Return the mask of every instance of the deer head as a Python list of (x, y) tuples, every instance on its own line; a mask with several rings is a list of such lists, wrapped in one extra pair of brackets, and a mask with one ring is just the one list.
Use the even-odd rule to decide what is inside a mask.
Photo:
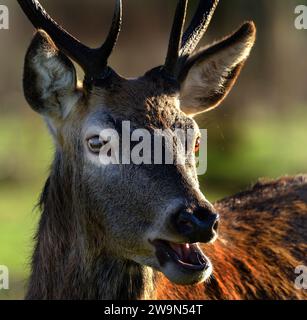
[[(187, 150), (188, 156), (185, 164), (114, 164), (102, 165), (99, 160), (100, 151), (107, 142), (101, 136), (101, 131), (109, 128), (117, 131), (121, 140), (120, 124), (124, 121), (130, 121), (131, 129), (146, 128), (150, 133), (154, 129), (169, 129), (172, 133), (176, 128), (193, 129), (196, 148), (200, 130), (192, 117), (217, 107), (227, 95), (234, 84), (242, 67), (249, 55), (255, 40), (255, 28), (252, 22), (245, 23), (235, 33), (212, 45), (195, 52), (196, 47), (206, 31), (219, 0), (201, 0), (194, 17), (185, 33), (184, 26), (188, 0), (180, 0), (177, 7), (165, 64), (151, 70), (138, 79), (125, 79), (108, 66), (108, 59), (116, 43), (121, 26), (122, 12), (122, 0), (117, 0), (112, 26), (106, 41), (100, 48), (92, 49), (82, 44), (54, 21), (36, 0), (18, 0), (21, 7), (37, 30), (26, 56), (24, 72), (24, 90), (26, 99), (33, 109), (44, 117), (55, 141), (56, 151), (53, 179), (68, 180), (67, 193), (76, 216), (82, 207), (85, 214), (78, 219), (85, 220), (82, 234), (90, 242), (94, 242), (96, 251), (104, 252), (118, 259), (126, 259), (162, 272), (172, 281), (178, 284), (190, 284), (204, 281), (210, 276), (212, 269), (211, 263), (198, 246), (198, 242), (208, 243), (216, 240), (219, 216), (201, 192), (196, 173), (194, 146)], [(86, 75), (82, 85), (77, 83), (76, 71), (71, 59), (80, 65)]]

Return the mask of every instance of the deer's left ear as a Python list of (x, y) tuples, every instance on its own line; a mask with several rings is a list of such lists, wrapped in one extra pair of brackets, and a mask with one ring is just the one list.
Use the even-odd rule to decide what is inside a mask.
[(194, 115), (211, 110), (220, 104), (230, 91), (236, 80), (244, 64), (250, 53), (255, 41), (256, 35), (256, 30), (255, 25), (251, 22), (247, 22), (235, 33), (221, 41), (209, 47), (202, 49), (197, 53), (190, 57), (183, 68), (180, 75), (181, 89), (181, 107), (184, 112), (189, 115)]

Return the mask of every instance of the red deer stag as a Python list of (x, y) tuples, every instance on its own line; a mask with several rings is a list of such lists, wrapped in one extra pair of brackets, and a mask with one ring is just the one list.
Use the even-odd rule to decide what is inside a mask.
[[(188, 298), (250, 298), (303, 297), (303, 292), (293, 290), (294, 266), (304, 259), (306, 204), (306, 179), (283, 180), (271, 185), (258, 185), (254, 190), (217, 204), (215, 209), (201, 193), (196, 173), (195, 152), (199, 139), (199, 129), (192, 116), (217, 107), (232, 88), (254, 44), (256, 31), (253, 22), (244, 23), (235, 33), (216, 43), (195, 53), (195, 48), (207, 29), (219, 0), (201, 0), (186, 33), (184, 27), (188, 0), (179, 0), (176, 11), (165, 64), (149, 71), (142, 77), (135, 79), (124, 79), (108, 66), (108, 59), (117, 41), (122, 19), (122, 0), (117, 0), (112, 26), (105, 43), (97, 49), (91, 49), (78, 41), (54, 21), (37, 0), (17, 0), (21, 7), (32, 23), (38, 30), (27, 52), (24, 70), (24, 90), (27, 101), (34, 110), (43, 116), (55, 141), (55, 154), (51, 172), (41, 196), (40, 205), (42, 213), (37, 235), (27, 299), (111, 299)], [(188, 151), (185, 164), (101, 164), (99, 155), (109, 140), (104, 140), (100, 131), (111, 128), (120, 134), (119, 126), (127, 120), (133, 129), (144, 128), (150, 132), (156, 129), (173, 131), (177, 128), (194, 130), (193, 145)], [(76, 72), (70, 58), (79, 64), (85, 73), (83, 84), (78, 86)], [(217, 236), (219, 221), (218, 210), (222, 217), (221, 240), (212, 245)], [(212, 256), (216, 271), (212, 277), (212, 264), (202, 249)], [(198, 243), (207, 244), (205, 248)]]

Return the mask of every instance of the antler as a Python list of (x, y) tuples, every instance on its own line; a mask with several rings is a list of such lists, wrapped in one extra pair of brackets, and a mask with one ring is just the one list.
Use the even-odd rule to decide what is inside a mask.
[(193, 52), (201, 39), (207, 30), (212, 18), (219, 1), (220, 0), (200, 0), (197, 10), (191, 22), (184, 35), (182, 35), (185, 22), (186, 13), (188, 0), (179, 0), (177, 7), (170, 39), (169, 48), (164, 68), (170, 75), (175, 76), (179, 68), (188, 58)]
[(81, 66), (85, 73), (85, 76), (88, 81), (103, 79), (107, 76), (107, 71), (108, 59), (112, 52), (115, 46), (121, 29), (122, 15), (122, 0), (116, 0), (116, 5), (112, 25), (108, 36), (104, 44), (100, 48), (92, 49), (83, 44), (65, 30), (51, 18), (42, 6), (37, 0), (17, 0), (22, 9), (34, 26), (36, 28), (45, 30), (59, 48)]
[(168, 51), (166, 59), (164, 68), (168, 73), (172, 74), (175, 70), (177, 64), (182, 43), (183, 30), (185, 21), (188, 2), (188, 0), (179, 0), (176, 11), (173, 25), (170, 38)]

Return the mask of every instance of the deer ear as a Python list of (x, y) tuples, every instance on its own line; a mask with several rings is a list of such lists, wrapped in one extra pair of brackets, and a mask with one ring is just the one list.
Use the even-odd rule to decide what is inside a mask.
[(32, 41), (25, 58), (24, 77), (23, 81), (25, 97), (32, 108), (37, 112), (55, 121), (64, 119), (70, 112), (76, 104), (81, 95), (77, 90), (77, 81), (75, 68), (71, 61), (59, 50), (48, 35), (48, 34), (41, 30), (39, 30)]
[(184, 112), (189, 115), (194, 115), (211, 110), (220, 104), (230, 91), (236, 80), (244, 64), (250, 53), (255, 41), (256, 29), (252, 22), (247, 22), (235, 33), (209, 47), (202, 49), (188, 60), (182, 70), (180, 75), (181, 89), (181, 107)]

